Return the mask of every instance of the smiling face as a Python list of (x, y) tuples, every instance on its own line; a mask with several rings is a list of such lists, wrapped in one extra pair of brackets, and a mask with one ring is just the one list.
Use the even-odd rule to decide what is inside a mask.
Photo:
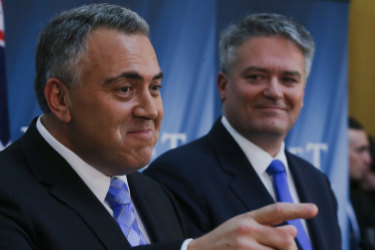
[(92, 32), (87, 41), (88, 49), (78, 66), (80, 73), (80, 86), (67, 88), (66, 101), (70, 114), (70, 118), (66, 126), (66, 146), (79, 155), (82, 159), (109, 176), (131, 173), (144, 166), (150, 161), (153, 147), (158, 139), (163, 113), (162, 103), (160, 92), (162, 74), (153, 48), (148, 38), (143, 35), (127, 35), (117, 31), (101, 28)]
[(276, 138), (280, 143), (285, 137), (288, 132), (295, 122), (303, 105), (303, 101), (306, 78), (304, 70), (304, 57), (300, 49), (291, 41), (281, 37), (274, 36), (251, 38), (240, 45), (234, 53), (234, 63), (230, 72), (226, 73), (220, 73), (218, 79), (218, 85), (223, 107), (223, 112), (232, 126), (242, 135), (256, 144), (263, 138), (272, 137)]

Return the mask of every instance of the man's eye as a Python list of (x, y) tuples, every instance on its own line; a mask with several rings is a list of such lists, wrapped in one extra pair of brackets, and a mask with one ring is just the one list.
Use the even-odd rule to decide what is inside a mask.
[(282, 77), (282, 82), (287, 83), (294, 83), (298, 81), (294, 78), (288, 77), (284, 77), (283, 79)]
[(158, 91), (163, 87), (160, 85), (155, 84), (157, 85), (152, 85), (151, 88), (151, 90), (156, 91)]
[(159, 84), (155, 84), (150, 86), (150, 91), (153, 96), (159, 96), (160, 94), (160, 90), (162, 86)]
[(255, 80), (259, 80), (263, 79), (263, 76), (258, 74), (250, 74), (252, 75), (248, 75), (244, 78), (246, 78), (253, 81)]
[(134, 93), (134, 90), (132, 86), (121, 86), (123, 87), (119, 87), (116, 91), (116, 95), (117, 95), (123, 98), (127, 98), (131, 97)]
[(120, 90), (121, 92), (128, 93), (129, 92), (131, 88), (128, 86), (123, 86), (125, 87), (121, 87)]

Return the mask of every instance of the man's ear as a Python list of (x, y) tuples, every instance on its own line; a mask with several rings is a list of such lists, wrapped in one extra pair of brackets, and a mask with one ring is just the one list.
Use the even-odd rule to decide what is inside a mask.
[(70, 111), (68, 103), (68, 89), (64, 83), (60, 80), (56, 78), (50, 78), (47, 82), (44, 90), (44, 94), (49, 107), (52, 113), (61, 121), (65, 123), (66, 123), (70, 122), (71, 118)]
[(226, 74), (222, 72), (219, 72), (217, 79), (217, 85), (221, 101), (225, 101), (226, 97), (227, 88), (228, 78)]

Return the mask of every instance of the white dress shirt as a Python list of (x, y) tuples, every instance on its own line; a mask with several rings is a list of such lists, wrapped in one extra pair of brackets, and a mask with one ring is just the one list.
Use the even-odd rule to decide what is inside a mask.
[[(273, 186), (273, 179), (266, 171), (267, 168), (274, 159), (278, 159), (284, 164), (287, 176), (287, 179), (291, 195), (295, 204), (300, 202), (295, 185), (294, 181), (291, 175), (285, 153), (285, 143), (283, 142), (279, 151), (274, 158), (268, 153), (247, 139), (235, 130), (230, 124), (225, 116), (222, 116), (221, 122), (233, 138), (237, 143), (246, 156), (252, 166), (265, 187), (276, 202), (277, 200)], [(308, 232), (305, 220), (301, 220), (306, 231)]]
[[(53, 149), (63, 157), (69, 164), (72, 168), (79, 176), (88, 187), (94, 194), (106, 209), (111, 215), (113, 218), (113, 212), (109, 205), (105, 200), (106, 195), (109, 189), (110, 185), (111, 178), (107, 176), (81, 159), (81, 158), (53, 137), (44, 126), (41, 121), (41, 117), (39, 117), (36, 125), (37, 129), (41, 135)], [(137, 211), (135, 204), (133, 203), (136, 219), (141, 231), (145, 237), (147, 242), (150, 243), (150, 240), (142, 221)], [(122, 180), (127, 186), (128, 184), (126, 174), (121, 176), (115, 176)], [(131, 198), (131, 191), (129, 188), (129, 194)]]

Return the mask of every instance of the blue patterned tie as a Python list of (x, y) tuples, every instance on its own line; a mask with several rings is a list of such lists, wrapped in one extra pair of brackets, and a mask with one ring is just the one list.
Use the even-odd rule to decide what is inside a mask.
[(105, 199), (108, 203), (113, 211), (114, 217), (128, 241), (132, 247), (140, 245), (146, 245), (147, 241), (138, 226), (133, 207), (131, 201), (128, 188), (126, 184), (121, 180), (117, 178), (113, 178), (111, 181), (110, 187)]
[[(273, 176), (274, 187), (278, 201), (285, 202), (294, 203), (289, 190), (285, 169), (283, 163), (279, 160), (273, 160), (269, 166), (266, 171), (270, 176)], [(297, 240), (300, 245), (304, 250), (308, 250), (313, 249), (310, 241), (300, 219), (288, 220), (288, 224), (295, 226), (297, 229)]]

